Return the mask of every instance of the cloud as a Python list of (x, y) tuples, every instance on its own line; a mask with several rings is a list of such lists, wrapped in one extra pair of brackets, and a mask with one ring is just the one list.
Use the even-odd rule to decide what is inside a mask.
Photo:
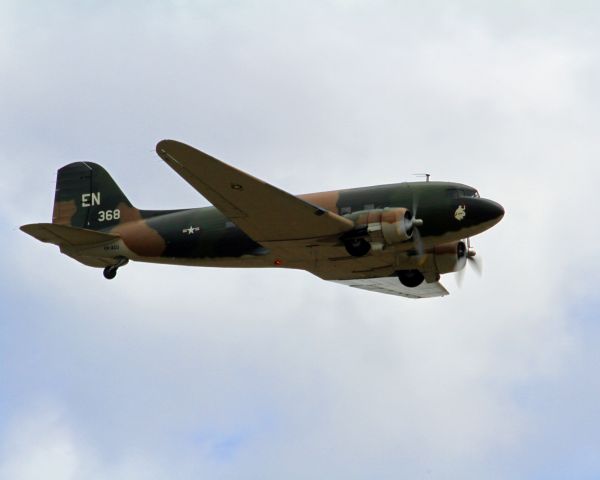
[[(596, 254), (592, 239), (597, 235), (595, 192), (598, 61), (589, 19), (569, 12), (560, 28), (556, 16), (526, 5), (510, 10), (464, 2), (452, 8), (435, 1), (417, 7), (386, 2), (322, 2), (283, 7), (277, 3), (225, 5), (214, 3), (110, 4), (35, 9), (7, 2), (0, 51), (5, 66), (2, 132), (9, 132), (1, 154), (0, 225), (4, 242), (0, 350), (3, 391), (0, 404), (8, 421), (2, 429), (1, 477), (116, 478), (253, 478), (371, 478), (426, 477), (438, 478), (525, 477), (577, 462), (577, 451), (588, 451), (597, 439), (593, 434), (577, 436), (577, 445), (567, 450), (550, 439), (574, 434), (568, 419), (592, 418), (595, 407), (579, 399), (598, 397), (593, 368), (597, 331), (581, 318), (595, 315)], [(15, 230), (20, 223), (49, 220), (56, 168), (85, 158), (104, 164), (138, 207), (149, 208), (197, 206), (207, 203), (162, 164), (153, 153), (153, 143), (166, 136), (184, 140), (292, 192), (411, 180), (412, 172), (429, 171), (435, 179), (464, 181), (505, 206), (507, 214), (501, 225), (473, 240), (486, 269), (482, 280), (469, 273), (460, 291), (449, 276), (450, 298), (412, 302), (327, 283), (302, 272), (271, 270), (219, 270), (131, 264), (112, 282)], [(588, 461), (586, 474), (597, 472), (597, 465)]]
[(64, 412), (52, 402), (46, 401), (21, 412), (19, 416), (13, 418), (9, 429), (3, 440), (3, 449), (0, 458), (0, 477), (22, 480), (37, 479), (42, 475), (48, 479), (75, 479), (84, 477), (92, 479), (109, 478), (125, 479), (150, 478), (165, 478), (157, 465), (148, 458), (140, 458), (134, 454), (112, 461), (101, 458), (73, 428)]

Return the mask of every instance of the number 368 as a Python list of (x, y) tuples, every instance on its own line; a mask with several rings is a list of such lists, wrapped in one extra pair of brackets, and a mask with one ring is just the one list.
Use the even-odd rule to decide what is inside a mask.
[(118, 220), (120, 219), (120, 212), (119, 208), (114, 210), (106, 210), (102, 211), (102, 210), (98, 212), (98, 221), (101, 222), (107, 221)]

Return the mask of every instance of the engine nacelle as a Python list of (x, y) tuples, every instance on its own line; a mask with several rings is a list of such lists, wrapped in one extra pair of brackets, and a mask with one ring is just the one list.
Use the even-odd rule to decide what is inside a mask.
[(411, 221), (412, 215), (406, 208), (395, 208), (381, 211), (380, 222), (382, 235), (386, 243), (390, 245), (408, 240), (412, 237), (412, 226)]
[(376, 245), (385, 246), (389, 246), (412, 239), (412, 216), (409, 210), (405, 208), (387, 208), (385, 209), (375, 209), (361, 212), (357, 212), (347, 216), (354, 221), (357, 226), (366, 226), (370, 243), (375, 247)]
[(468, 253), (467, 246), (464, 241), (460, 240), (460, 241), (451, 242), (446, 244), (439, 245), (433, 248), (432, 257), (433, 261), (433, 265), (437, 273), (441, 274), (459, 271), (465, 267), (467, 260)]

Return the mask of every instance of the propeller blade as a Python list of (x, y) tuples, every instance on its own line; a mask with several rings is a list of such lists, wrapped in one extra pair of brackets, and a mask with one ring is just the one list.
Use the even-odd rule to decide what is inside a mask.
[(465, 272), (466, 268), (463, 268), (457, 271), (456, 281), (459, 288), (462, 288), (463, 285)]
[(411, 211), (412, 217), (413, 219), (417, 219), (418, 205), (418, 199), (417, 195), (413, 193), (413, 202)]
[(424, 247), (423, 243), (418, 227), (423, 226), (423, 221), (417, 217), (418, 205), (418, 200), (417, 196), (413, 193), (413, 203), (411, 213), (412, 217), (411, 222), (413, 243), (419, 259), (423, 256), (424, 252)]
[(456, 280), (459, 287), (463, 284), (465, 272), (467, 268), (467, 265), (470, 265), (477, 275), (480, 276), (482, 275), (482, 267), (481, 258), (477, 256), (475, 250), (471, 248), (470, 238), (466, 238), (466, 259), (467, 263), (462, 269), (457, 272)]
[(418, 258), (422, 257), (424, 250), (423, 242), (419, 231), (418, 228), (414, 227), (413, 230), (413, 241)]
[(482, 275), (482, 265), (480, 257), (470, 256), (471, 257), (467, 257), (467, 260), (470, 264), (475, 272), (480, 276)]

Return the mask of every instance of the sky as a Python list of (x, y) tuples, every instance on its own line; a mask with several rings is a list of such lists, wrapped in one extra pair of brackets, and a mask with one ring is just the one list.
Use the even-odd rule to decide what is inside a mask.
[[(600, 149), (600, 5), (586, 1), (303, 1), (73, 1), (39, 2), (0, 0), (0, 235), (0, 479), (303, 479), (307, 478), (354, 479), (590, 479), (600, 477), (600, 393), (599, 258), (595, 241), (600, 233), (597, 193)], [(505, 207), (505, 219), (493, 229), (472, 239), (485, 270), (481, 279), (468, 270), (461, 289), (451, 274), (442, 278), (451, 296), (417, 301), (351, 289), (298, 271), (191, 268), (130, 263), (111, 281), (19, 231), (20, 224), (50, 221), (56, 170), (69, 162), (90, 160), (105, 166), (136, 207), (149, 209), (197, 207), (209, 204), (156, 157), (153, 146), (164, 137), (184, 141), (294, 194), (414, 180), (414, 173), (429, 172), (434, 180), (465, 182)]]

